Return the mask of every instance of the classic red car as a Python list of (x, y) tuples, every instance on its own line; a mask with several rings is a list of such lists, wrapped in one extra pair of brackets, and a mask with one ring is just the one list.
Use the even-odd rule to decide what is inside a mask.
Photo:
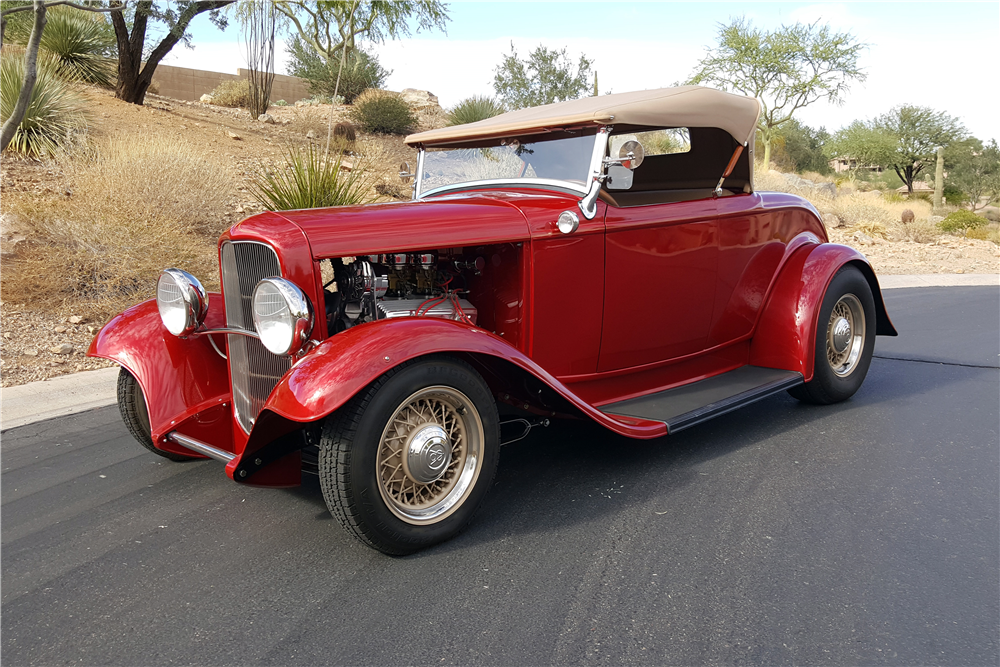
[(662, 437), (786, 389), (803, 402), (831, 403), (852, 397), (868, 372), (876, 334), (895, 335), (874, 273), (860, 252), (829, 242), (817, 211), (801, 197), (754, 191), (752, 146), (759, 105), (752, 99), (700, 87), (681, 87), (596, 97), (515, 111), (480, 122), (414, 134), (405, 140), (417, 153), (411, 202), (263, 213), (239, 222), (219, 239), (222, 293), (207, 294), (195, 277), (175, 268), (162, 272), (156, 298), (119, 314), (99, 332), (88, 354), (120, 363), (119, 404), (125, 423), (141, 445), (171, 460), (209, 457), (224, 462), (227, 476), (239, 483), (279, 487), (299, 484), (303, 468), (317, 471), (329, 509), (356, 538), (388, 554), (406, 554), (449, 538), (467, 526), (491, 485), (501, 446), (556, 418), (588, 419), (616, 433), (641, 440)]

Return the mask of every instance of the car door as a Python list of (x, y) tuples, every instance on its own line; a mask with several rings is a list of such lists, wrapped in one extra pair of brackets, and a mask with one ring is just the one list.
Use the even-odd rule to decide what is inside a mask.
[(698, 353), (706, 348), (714, 310), (718, 272), (719, 234), (715, 199), (619, 208), (609, 205), (605, 218), (605, 291), (602, 335), (598, 370), (603, 372), (634, 367)]

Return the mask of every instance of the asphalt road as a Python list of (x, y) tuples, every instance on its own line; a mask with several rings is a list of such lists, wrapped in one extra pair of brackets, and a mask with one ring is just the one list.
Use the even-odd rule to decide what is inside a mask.
[(328, 664), (372, 665), (529, 664), (883, 664), (996, 665), (1000, 660), (1000, 297), (995, 287), (888, 290), (886, 301), (901, 337), (879, 340), (868, 379), (856, 397), (835, 407), (802, 406), (785, 394), (657, 442), (633, 442), (585, 425), (559, 425), (503, 449), (497, 483), (473, 527), (450, 543), (407, 558), (391, 559), (353, 542), (329, 516), (314, 478), (297, 490), (258, 490), (231, 483), (216, 462), (174, 464), (149, 454), (132, 442), (113, 407), (5, 431), (2, 437), (2, 658), (3, 665)]

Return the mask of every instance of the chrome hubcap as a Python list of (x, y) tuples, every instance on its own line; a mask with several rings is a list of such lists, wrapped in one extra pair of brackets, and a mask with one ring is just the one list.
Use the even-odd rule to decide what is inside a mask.
[(866, 323), (863, 306), (854, 294), (846, 294), (840, 298), (833, 308), (827, 328), (826, 343), (827, 360), (836, 375), (846, 377), (854, 371), (861, 356), (864, 344)]
[(426, 484), (440, 479), (447, 470), (451, 461), (452, 451), (452, 446), (447, 434), (439, 425), (431, 424), (417, 429), (411, 437), (407, 450), (407, 454), (403, 461), (405, 473), (414, 481)]
[(485, 437), (481, 419), (469, 398), (453, 387), (433, 386), (416, 392), (403, 401), (389, 420), (381, 436), (376, 464), (380, 495), (392, 513), (407, 523), (421, 525), (435, 523), (447, 517), (459, 507), (474, 487), (482, 466), (482, 450)]

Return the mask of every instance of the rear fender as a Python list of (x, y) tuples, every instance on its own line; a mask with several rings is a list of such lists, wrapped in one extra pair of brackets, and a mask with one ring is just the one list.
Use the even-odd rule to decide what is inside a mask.
[(508, 365), (529, 373), (548, 386), (584, 414), (610, 429), (629, 437), (648, 438), (666, 435), (663, 423), (608, 416), (582, 400), (523, 353), (498, 336), (457, 321), (429, 318), (392, 318), (354, 327), (326, 340), (291, 369), (273, 391), (250, 436), (244, 455), (259, 449), (281, 435), (326, 417), (342, 406), (360, 391), (393, 367), (422, 356), (447, 353), (492, 359), (491, 367)]
[(757, 325), (751, 344), (749, 364), (801, 372), (805, 381), (812, 380), (815, 358), (815, 337), (818, 325), (819, 310), (828, 286), (836, 273), (845, 265), (850, 264), (857, 267), (865, 277), (871, 288), (876, 310), (876, 335), (898, 335), (888, 316), (876, 276), (864, 256), (853, 248), (834, 244), (808, 244), (797, 249), (784, 265), (777, 279)]
[[(233, 450), (231, 423), (228, 407), (231, 397), (226, 361), (212, 348), (207, 336), (179, 338), (169, 333), (162, 325), (155, 300), (150, 300), (132, 307), (115, 317), (99, 331), (90, 346), (88, 356), (103, 358), (120, 364), (134, 376), (143, 390), (149, 415), (153, 441), (159, 449), (192, 457), (192, 451), (164, 440), (166, 433), (177, 430), (227, 451)], [(211, 293), (209, 297), (209, 311), (204, 322), (208, 328), (225, 327), (221, 294)]]

